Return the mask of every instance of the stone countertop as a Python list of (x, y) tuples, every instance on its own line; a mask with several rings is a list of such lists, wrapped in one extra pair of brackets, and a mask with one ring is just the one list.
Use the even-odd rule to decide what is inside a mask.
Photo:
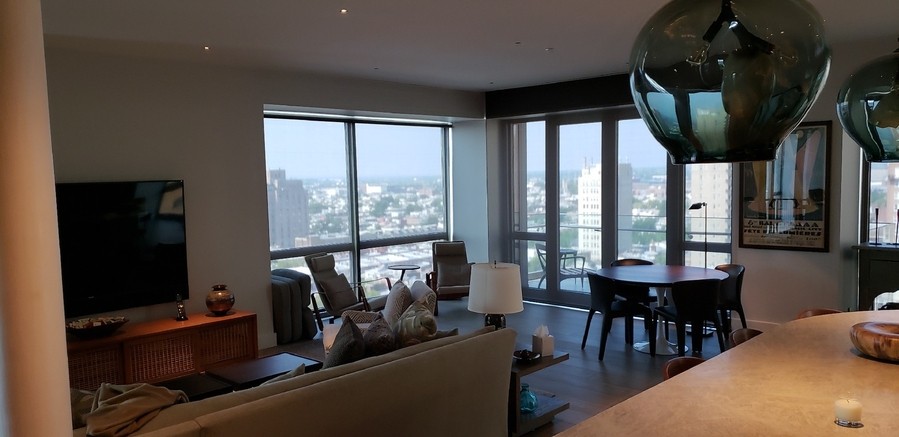
[[(729, 436), (899, 436), (899, 364), (872, 360), (861, 355), (850, 341), (850, 327), (856, 323), (870, 321), (899, 323), (899, 311), (885, 310), (832, 314), (791, 321), (766, 332), (685, 372), (655, 386), (561, 433), (565, 437), (604, 435)], [(862, 403), (862, 428), (852, 429), (834, 425), (834, 402), (848, 391)]]

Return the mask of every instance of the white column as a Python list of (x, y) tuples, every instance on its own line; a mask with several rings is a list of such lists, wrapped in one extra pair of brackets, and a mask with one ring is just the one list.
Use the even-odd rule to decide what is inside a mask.
[(21, 436), (59, 436), (71, 433), (71, 417), (68, 394), (68, 375), (62, 299), (53, 171), (40, 0), (0, 0), (0, 140), (0, 405), (0, 435)]

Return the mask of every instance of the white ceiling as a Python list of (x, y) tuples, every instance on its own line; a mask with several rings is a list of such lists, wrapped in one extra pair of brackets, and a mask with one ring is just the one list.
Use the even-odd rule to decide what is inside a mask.
[[(42, 0), (45, 38), (49, 44), (108, 52), (347, 76), (463, 90), (487, 91), (595, 77), (625, 72), (631, 46), (642, 25), (668, 0), (216, 0)], [(899, 34), (899, 0), (810, 0), (825, 20), (826, 38), (831, 44), (873, 38), (896, 39)], [(341, 7), (349, 10), (344, 16), (338, 12)]]

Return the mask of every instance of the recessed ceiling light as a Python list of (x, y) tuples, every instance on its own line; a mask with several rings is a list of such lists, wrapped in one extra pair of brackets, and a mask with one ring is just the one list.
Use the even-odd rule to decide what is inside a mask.
[(211, 47), (207, 45), (203, 47), (204, 52), (208, 52), (207, 53), (211, 51)]
[(342, 15), (347, 15), (348, 13), (348, 9), (343, 8), (339, 10), (339, 13)]
[(546, 52), (550, 52), (554, 51), (554, 48), (552, 47), (548, 47), (544, 49)]

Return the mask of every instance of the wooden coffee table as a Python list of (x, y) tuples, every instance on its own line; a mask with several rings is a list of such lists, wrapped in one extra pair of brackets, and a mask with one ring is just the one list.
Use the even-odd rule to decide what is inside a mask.
[(319, 361), (285, 352), (278, 354), (253, 360), (246, 361), (207, 370), (206, 374), (231, 384), (234, 390), (240, 390), (256, 386), (270, 379), (288, 372), (305, 363), (305, 373), (321, 369), (323, 364)]
[(554, 394), (535, 389), (531, 390), (537, 395), (538, 409), (532, 413), (521, 413), (520, 408), (520, 400), (519, 395), (522, 377), (570, 359), (568, 353), (556, 351), (554, 355), (544, 356), (532, 361), (524, 362), (515, 360), (512, 364), (509, 397), (509, 435), (514, 436), (519, 436), (535, 429), (540, 426), (552, 421), (555, 415), (569, 408), (569, 402), (556, 398)]

